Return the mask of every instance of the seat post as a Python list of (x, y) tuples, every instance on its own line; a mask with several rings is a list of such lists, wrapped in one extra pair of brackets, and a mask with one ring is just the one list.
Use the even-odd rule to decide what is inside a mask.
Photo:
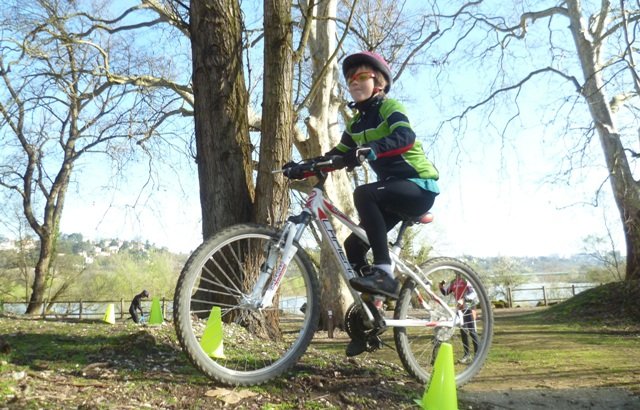
[(403, 220), (403, 221), (399, 229), (397, 237), (395, 241), (392, 245), (392, 246), (400, 248), (402, 248), (402, 240), (404, 235), (407, 228), (410, 224), (407, 220)]

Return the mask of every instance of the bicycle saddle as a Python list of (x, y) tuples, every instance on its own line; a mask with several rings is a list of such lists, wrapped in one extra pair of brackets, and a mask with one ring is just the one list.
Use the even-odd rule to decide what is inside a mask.
[(412, 224), (426, 224), (430, 223), (434, 220), (434, 216), (430, 211), (426, 212), (426, 213), (416, 217), (415, 216), (411, 216), (401, 215), (402, 219)]

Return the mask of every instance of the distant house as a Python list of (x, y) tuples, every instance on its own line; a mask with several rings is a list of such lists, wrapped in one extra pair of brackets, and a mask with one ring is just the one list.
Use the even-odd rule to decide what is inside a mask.
[(15, 241), (10, 240), (5, 238), (0, 238), (0, 250), (14, 250), (18, 248), (15, 245)]
[[(12, 240), (5, 238), (0, 238), (0, 250), (12, 250), (16, 251), (20, 249), (20, 245), (19, 241)], [(22, 241), (22, 245), (23, 249), (33, 249), (37, 247), (37, 242), (31, 238), (27, 238)]]
[(112, 245), (108, 247), (107, 246), (106, 252), (112, 255), (115, 254), (117, 254), (120, 248), (120, 245)]
[(85, 251), (80, 252), (80, 254), (84, 259), (85, 264), (88, 265), (92, 264), (94, 262), (94, 258)]

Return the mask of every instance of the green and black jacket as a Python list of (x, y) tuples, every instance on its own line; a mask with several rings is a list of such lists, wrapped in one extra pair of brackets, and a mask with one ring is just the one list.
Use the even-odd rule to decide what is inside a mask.
[(435, 183), (439, 176), (436, 168), (426, 157), (422, 147), (410, 125), (404, 106), (398, 101), (374, 95), (371, 99), (355, 105), (359, 112), (348, 123), (339, 143), (330, 153), (344, 153), (354, 148), (361, 147), (370, 147), (374, 152), (377, 159), (368, 162), (380, 180), (385, 180), (390, 177), (394, 177), (415, 180), (432, 180), (427, 184), (418, 183), (422, 186), (437, 193), (438, 189)]

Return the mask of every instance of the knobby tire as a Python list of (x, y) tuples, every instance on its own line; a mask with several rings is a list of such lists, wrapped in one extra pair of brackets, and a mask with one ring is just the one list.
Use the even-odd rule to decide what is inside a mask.
[[(306, 350), (316, 330), (320, 312), (318, 279), (309, 257), (296, 242), (298, 249), (288, 268), (271, 309), (250, 309), (242, 303), (243, 297), (251, 293), (259, 269), (265, 258), (266, 249), (270, 249), (279, 240), (279, 233), (272, 227), (254, 224), (240, 224), (221, 231), (200, 245), (188, 259), (179, 277), (174, 298), (174, 321), (178, 338), (183, 349), (192, 363), (208, 377), (224, 384), (233, 386), (261, 384), (278, 376), (295, 364)], [(217, 305), (221, 306), (222, 318), (222, 338), (218, 353), (205, 352), (203, 337), (207, 333), (208, 319), (212, 308)], [(277, 268), (282, 253), (278, 253)]]
[[(439, 294), (438, 283), (442, 280), (449, 281), (458, 274), (473, 285), (478, 297), (476, 326), (479, 338), (478, 349), (470, 363), (458, 363), (464, 354), (461, 339), (461, 327), (452, 329), (425, 327), (394, 327), (394, 336), (397, 352), (406, 370), (419, 381), (426, 383), (430, 380), (440, 344), (445, 341), (453, 346), (456, 385), (460, 387), (472, 379), (481, 369), (485, 362), (491, 345), (493, 332), (493, 321), (492, 306), (478, 274), (469, 266), (463, 262), (452, 258), (440, 257), (429, 260), (422, 268), (424, 275), (433, 281), (434, 291)], [(394, 313), (394, 319), (403, 319), (414, 318), (432, 320), (443, 320), (447, 318), (444, 310), (422, 292), (421, 295), (429, 306), (429, 310), (419, 307), (415, 293), (416, 283), (408, 278), (402, 288)], [(456, 301), (453, 297), (442, 296), (449, 307), (456, 311)], [(473, 351), (471, 334), (467, 332), (469, 347)]]

